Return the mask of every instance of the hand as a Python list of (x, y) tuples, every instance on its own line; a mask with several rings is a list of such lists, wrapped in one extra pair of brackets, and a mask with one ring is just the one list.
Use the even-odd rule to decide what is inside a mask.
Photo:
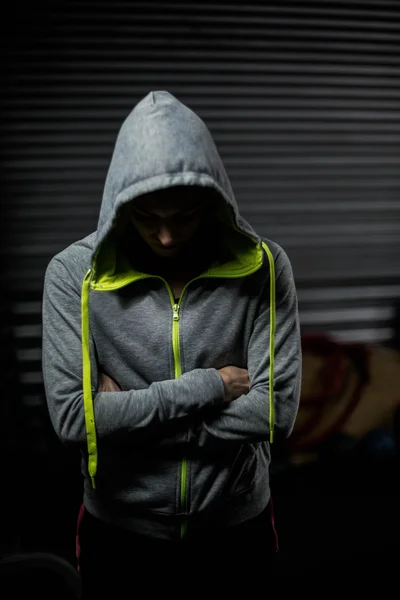
[(109, 392), (122, 391), (118, 384), (109, 376), (103, 373), (104, 372), (99, 372), (99, 381), (98, 392)]
[(249, 391), (250, 383), (247, 369), (240, 368), (233, 366), (227, 366), (217, 370), (223, 379), (225, 390), (225, 402), (228, 403), (242, 395), (246, 395)]

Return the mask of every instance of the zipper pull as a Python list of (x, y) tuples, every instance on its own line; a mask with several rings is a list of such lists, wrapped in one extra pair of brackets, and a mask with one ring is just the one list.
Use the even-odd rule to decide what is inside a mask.
[(175, 321), (179, 321), (179, 304), (174, 304), (173, 307), (173, 320)]

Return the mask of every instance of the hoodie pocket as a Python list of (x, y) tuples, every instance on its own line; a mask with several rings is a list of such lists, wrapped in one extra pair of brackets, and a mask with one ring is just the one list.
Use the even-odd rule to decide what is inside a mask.
[(229, 497), (236, 496), (244, 493), (251, 489), (256, 478), (257, 470), (257, 449), (254, 445), (249, 443), (250, 444), (243, 444), (238, 451), (231, 467), (225, 487), (225, 495)]

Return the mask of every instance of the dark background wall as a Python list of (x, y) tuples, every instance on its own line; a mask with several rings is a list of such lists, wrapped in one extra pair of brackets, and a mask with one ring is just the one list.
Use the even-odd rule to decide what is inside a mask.
[[(297, 285), (303, 331), (332, 333), (341, 341), (389, 343), (392, 339), (395, 309), (400, 297), (400, 9), (398, 1), (310, 1), (189, 3), (148, 1), (144, 2), (37, 2), (23, 10), (16, 4), (2, 20), (3, 86), (1, 105), (1, 226), (3, 361), (6, 390), (2, 404), (2, 439), (9, 455), (3, 457), (7, 470), (18, 477), (10, 493), (18, 521), (7, 521), (12, 536), (16, 525), (27, 545), (37, 543), (38, 518), (51, 519), (57, 503), (66, 511), (65, 531), (71, 531), (70, 500), (64, 493), (67, 480), (74, 503), (80, 497), (80, 484), (75, 475), (75, 458), (66, 457), (52, 434), (45, 406), (41, 368), (41, 299), (44, 270), (51, 257), (65, 246), (95, 230), (105, 178), (119, 125), (134, 105), (151, 90), (166, 89), (198, 112), (210, 128), (226, 166), (243, 216), (262, 234), (282, 244), (292, 260)], [(43, 511), (44, 498), (48, 499), (49, 512)]]

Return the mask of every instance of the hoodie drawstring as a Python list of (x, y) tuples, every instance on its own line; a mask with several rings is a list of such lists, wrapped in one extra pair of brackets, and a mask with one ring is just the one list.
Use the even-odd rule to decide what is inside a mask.
[(97, 448), (96, 433), (93, 400), (91, 382), (91, 368), (90, 355), (89, 332), (89, 300), (90, 282), (92, 275), (91, 268), (85, 275), (82, 287), (81, 305), (82, 351), (83, 383), (83, 399), (87, 441), (88, 457), (88, 469), (93, 488), (95, 488), (95, 477), (97, 470), (98, 455)]
[(270, 272), (270, 324), (269, 347), (270, 356), (269, 377), (269, 412), (270, 434), (270, 443), (273, 443), (274, 439), (275, 414), (274, 405), (274, 364), (275, 342), (276, 320), (276, 293), (275, 270), (275, 264), (273, 256), (266, 243), (262, 241), (262, 245), (268, 257)]

